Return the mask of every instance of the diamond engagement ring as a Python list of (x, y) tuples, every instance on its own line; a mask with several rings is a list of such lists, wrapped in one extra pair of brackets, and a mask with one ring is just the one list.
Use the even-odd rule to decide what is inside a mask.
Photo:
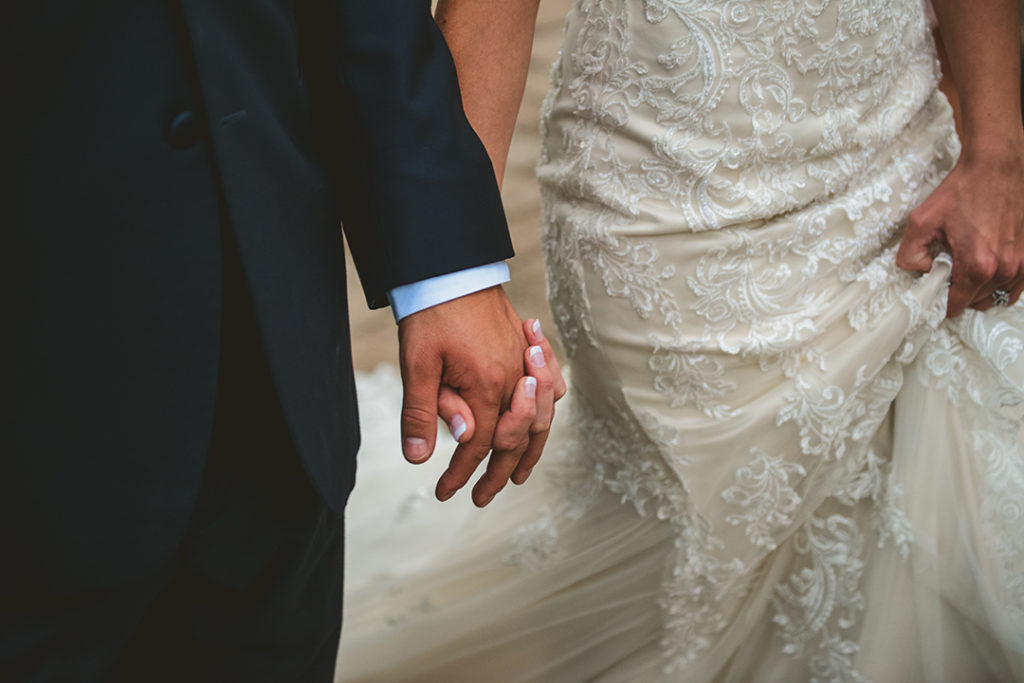
[(992, 292), (992, 298), (995, 305), (1004, 307), (1009, 305), (1010, 301), (1010, 294), (1006, 291), (1001, 289), (997, 289)]

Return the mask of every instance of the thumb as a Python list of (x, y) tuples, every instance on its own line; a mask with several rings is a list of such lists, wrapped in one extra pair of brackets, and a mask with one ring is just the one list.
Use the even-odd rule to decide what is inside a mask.
[(910, 214), (905, 232), (896, 255), (896, 265), (903, 270), (921, 273), (930, 272), (935, 257), (944, 242), (942, 232), (939, 226), (931, 225), (920, 217), (920, 213), (916, 211)]
[(403, 402), (401, 416), (402, 449), (405, 458), (410, 462), (418, 464), (427, 460), (433, 452), (436, 437), (437, 421), (437, 408), (442, 366), (440, 357), (407, 359), (403, 353), (401, 365), (403, 385)]
[(471, 439), (475, 431), (475, 420), (471, 408), (457, 392), (448, 386), (442, 385), (438, 397), (438, 408), (440, 416), (449, 427), (451, 433), (456, 442), (463, 443)]

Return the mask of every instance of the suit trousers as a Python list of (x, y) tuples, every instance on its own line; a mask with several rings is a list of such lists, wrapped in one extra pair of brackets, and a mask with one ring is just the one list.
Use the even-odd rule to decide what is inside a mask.
[(89, 594), (68, 594), (37, 586), (0, 587), (0, 681), (304, 681), (331, 681), (342, 619), (343, 572), (343, 520), (317, 497), (295, 449), (273, 386), (230, 228), (224, 227), (223, 329), (216, 409), (207, 465), (188, 527), (169, 563), (132, 583)]

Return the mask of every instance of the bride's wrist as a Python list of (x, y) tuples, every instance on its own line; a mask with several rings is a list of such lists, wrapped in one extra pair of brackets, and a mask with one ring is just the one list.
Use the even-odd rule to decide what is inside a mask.
[(1024, 169), (1024, 127), (1018, 125), (1015, 132), (1001, 135), (989, 134), (965, 136), (962, 142), (961, 162), (967, 166), (982, 166), (992, 171), (1000, 171), (1011, 172)]

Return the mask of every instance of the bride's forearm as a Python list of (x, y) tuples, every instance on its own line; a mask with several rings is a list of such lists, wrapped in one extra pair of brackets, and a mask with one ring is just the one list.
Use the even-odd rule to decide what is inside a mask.
[(435, 16), (455, 61), (466, 114), (490, 155), (499, 185), (502, 181), (510, 143), (524, 89), (528, 71), (539, 0), (439, 0)]
[(962, 108), (964, 154), (968, 156), (977, 153), (987, 154), (1000, 151), (1019, 151), (1024, 143), (1020, 106), (1019, 11), (1018, 0), (932, 0)]

